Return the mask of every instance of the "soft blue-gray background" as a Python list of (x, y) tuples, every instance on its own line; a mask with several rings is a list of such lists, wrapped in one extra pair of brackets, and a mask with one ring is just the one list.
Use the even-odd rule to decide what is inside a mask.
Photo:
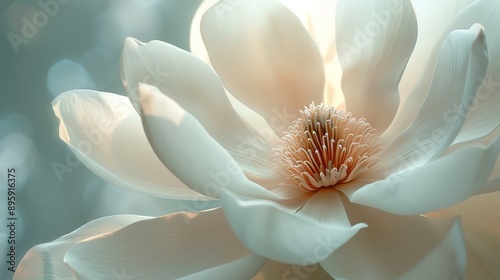
[[(71, 167), (65, 161), (72, 155), (58, 136), (58, 121), (52, 111), (50, 101), (62, 91), (78, 88), (88, 88), (123, 94), (119, 73), (119, 58), (124, 38), (130, 36), (146, 42), (155, 39), (166, 41), (185, 49), (189, 48), (189, 30), (192, 17), (200, 0), (126, 0), (101, 1), (97, 0), (10, 1), (2, 0), (0, 4), (1, 33), (0, 46), (0, 214), (1, 223), (0, 279), (9, 279), (13, 276), (7, 269), (5, 260), (6, 248), (6, 170), (10, 167), (17, 168), (17, 263), (33, 245), (50, 241), (73, 230), (91, 220), (102, 216), (125, 213), (148, 215), (161, 215), (176, 208), (162, 200), (124, 191), (108, 184), (97, 177), (81, 164)], [(9, 40), (9, 34), (23, 35), (23, 26), (33, 22), (34, 15), (42, 26), (30, 30), (25, 28), (25, 34), (32, 36), (15, 48)], [(72, 171), (62, 174), (62, 181), (58, 179), (53, 169), (54, 162), (70, 167)], [(48, 11), (44, 11), (43, 3), (50, 3)], [(40, 13), (46, 14), (46, 23), (43, 17)]]

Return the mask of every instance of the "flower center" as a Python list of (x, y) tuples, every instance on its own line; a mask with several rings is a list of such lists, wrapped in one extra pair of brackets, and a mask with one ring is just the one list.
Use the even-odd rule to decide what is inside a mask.
[(331, 187), (339, 183), (347, 183), (379, 161), (378, 155), (384, 147), (375, 143), (378, 138), (373, 127), (364, 119), (357, 119), (349, 113), (345, 114), (341, 111), (337, 111), (332, 107), (312, 104), (301, 111), (302, 117), (294, 121), (287, 132), (282, 136), (274, 150), (273, 160), (288, 176), (296, 181), (300, 187), (307, 191), (314, 191), (324, 187)]

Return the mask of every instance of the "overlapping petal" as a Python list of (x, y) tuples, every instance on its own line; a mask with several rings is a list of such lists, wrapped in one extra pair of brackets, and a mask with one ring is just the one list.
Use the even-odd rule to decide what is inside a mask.
[(229, 188), (238, 193), (274, 199), (279, 199), (279, 197), (260, 186), (247, 179), (238, 163), (231, 156), (217, 141), (213, 139), (195, 117), (170, 98), (162, 93), (153, 85), (140, 84), (139, 91), (141, 106), (141, 116), (145, 132), (151, 145), (161, 161), (184, 183), (197, 192), (213, 197), (219, 197), (220, 189)]
[(79, 279), (107, 279), (113, 276), (111, 269), (115, 268), (119, 274), (122, 269), (130, 276), (136, 279), (223, 279), (231, 275), (235, 279), (248, 279), (257, 273), (265, 263), (265, 259), (254, 255), (243, 246), (231, 230), (225, 219), (221, 208), (204, 212), (194, 213), (176, 213), (153, 219), (140, 221), (113, 232), (81, 241), (70, 248), (65, 256), (65, 261), (75, 272)]
[(201, 21), (204, 14), (208, 9), (218, 2), (218, 0), (203, 0), (198, 7), (194, 15), (191, 23), (190, 32), (190, 52), (197, 56), (208, 64), (211, 65), (210, 59), (203, 40), (201, 33)]
[[(351, 238), (366, 225), (362, 223), (351, 225), (345, 213), (339, 194), (335, 189), (320, 191), (310, 198), (305, 197), (289, 201), (282, 201), (278, 202), (236, 195), (228, 190), (222, 190), (221, 201), (227, 218), (232, 228), (241, 241), (251, 250), (257, 254), (273, 260), (285, 263), (301, 265), (308, 265), (322, 261)], [(312, 207), (315, 211), (304, 210)]]
[[(203, 196), (188, 188), (171, 173), (161, 162), (153, 151), (142, 128), (140, 116), (136, 113), (129, 101), (126, 97), (109, 93), (86, 90), (77, 90), (64, 93), (53, 101), (54, 112), (60, 120), (59, 134), (61, 139), (65, 141), (76, 157), (86, 166), (96, 174), (108, 182), (128, 190), (137, 191), (153, 196), (182, 199), (195, 199)], [(57, 167), (62, 179), (68, 169), (79, 165), (72, 160), (67, 160), (68, 166)]]
[(121, 63), (121, 75), (127, 93), (138, 111), (140, 107), (140, 101), (138, 95), (138, 83), (145, 83), (157, 86), (163, 93), (167, 95), (196, 117), (213, 137), (241, 163), (245, 170), (264, 177), (272, 177), (271, 164), (267, 157), (271, 149), (270, 145), (242, 121), (230, 103), (219, 79), (210, 67), (192, 54), (167, 43), (159, 41), (154, 41), (144, 44), (132, 38), (126, 38), (122, 54)]
[(439, 157), (451, 144), (460, 130), (465, 120), (465, 116), (469, 109), (468, 102), (471, 98), (474, 98), (486, 71), (488, 64), (487, 46), (484, 31), (480, 25), (475, 24), (469, 30), (458, 30), (449, 34), (441, 49), (438, 63), (428, 95), (418, 114), (409, 126), (394, 139), (392, 137), (393, 133), (396, 128), (391, 126), (387, 132), (382, 135), (383, 141), (391, 141), (381, 156), (384, 163), (390, 170), (401, 170), (401, 166), (411, 161), (411, 165), (418, 165), (423, 164), (431, 159)]
[[(461, 11), (476, 0), (442, 1), (412, 0), (417, 19), (418, 27), (418, 37), (413, 51), (407, 65), (400, 83), (400, 88), (401, 106), (408, 106), (403, 110), (399, 110), (397, 116), (399, 117), (398, 122), (402, 119), (404, 114), (415, 116), (425, 97), (425, 95), (416, 99), (411, 99), (407, 104), (406, 101), (410, 94), (419, 83), (425, 83), (429, 87), (432, 77), (432, 72), (427, 69), (432, 56), (437, 55), (432, 60), (434, 69), (439, 48), (447, 34), (453, 30), (459, 28), (450, 29), (449, 26)], [(475, 21), (461, 28), (469, 28)], [(407, 125), (412, 121), (410, 119), (404, 124)]]
[(345, 279), (462, 279), (465, 272), (466, 258), (465, 246), (459, 220), (454, 218), (440, 219), (431, 219), (419, 216), (406, 217), (387, 213), (366, 207), (353, 205), (347, 205), (349, 217), (355, 221), (366, 221), (370, 226), (360, 232), (327, 259), (321, 262), (322, 267), (334, 278)]
[(434, 217), (446, 217), (460, 215), (463, 227), (467, 252), (467, 269), (465, 279), (493, 279), (500, 274), (500, 268), (497, 263), (500, 258), (500, 220), (496, 214), (499, 213), (499, 206), (500, 192), (482, 195), (472, 197), (465, 201), (452, 207), (436, 212), (430, 213), (425, 216)]
[(337, 56), (335, 26), (335, 17), (337, 4), (337, 0), (319, 0), (313, 1), (291, 0), (281, 0), (281, 2), (296, 14), (313, 39), (317, 44), (322, 56), (325, 73), (324, 101), (326, 105), (333, 106), (338, 110), (345, 111), (345, 103), (344, 96), (342, 92), (341, 84), (342, 70)]
[(13, 279), (18, 280), (47, 279), (54, 279), (75, 280), (74, 272), (64, 261), (64, 256), (71, 246), (80, 241), (88, 238), (113, 231), (149, 217), (132, 215), (119, 215), (100, 218), (86, 224), (72, 232), (61, 237), (51, 242), (38, 245), (30, 249), (19, 264)]
[(358, 117), (368, 119), (372, 126), (381, 132), (385, 130), (393, 120), (399, 106), (399, 96), (398, 85), (417, 38), (417, 23), (411, 2), (406, 0), (396, 1), (377, 0), (371, 1), (338, 1), (336, 17), (336, 39), (339, 59), (342, 67), (342, 89), (345, 97), (347, 110)]
[[(391, 214), (414, 215), (450, 206), (472, 195), (498, 190), (499, 180), (491, 174), (500, 150), (500, 137), (487, 146), (469, 145), (438, 159), (451, 143), (469, 142), (499, 126), (494, 105), (482, 105), (486, 113), (475, 113), (470, 103), (485, 76), (488, 58), (484, 32), (478, 24), (468, 30), (453, 32), (445, 41), (427, 98), (411, 125), (405, 131), (397, 122), (383, 137), (389, 143), (380, 168), (358, 180), (337, 189), (328, 188), (312, 193), (276, 187), (268, 158), (271, 148), (260, 132), (253, 131), (229, 103), (224, 87), (210, 67), (192, 55), (166, 43), (155, 41), (145, 44), (127, 38), (122, 56), (122, 77), (128, 94), (140, 115), (145, 133), (139, 128), (139, 118), (131, 105), (114, 107), (114, 100), (124, 100), (106, 93), (79, 92), (78, 96), (68, 93), (54, 101), (54, 109), (61, 121), (61, 137), (88, 167), (110, 182), (131, 189), (144, 182), (143, 191), (158, 196), (192, 198), (205, 195), (220, 199), (224, 208), (198, 213), (180, 213), (142, 221), (90, 238), (92, 230), (81, 238), (62, 238), (52, 247), (37, 247), (23, 265), (34, 265), (36, 273), (66, 278), (101, 279), (120, 273), (143, 279), (248, 279), (264, 266), (266, 258), (294, 265), (287, 270), (278, 270), (281, 278), (304, 279), (324, 272), (317, 262), (333, 277), (355, 279), (415, 278), (424, 276), (455, 279), (463, 277), (466, 259), (460, 223), (457, 219), (429, 219), (419, 216), (404, 217)], [(311, 102), (323, 102), (324, 70), (318, 48), (298, 19), (276, 0), (237, 1), (222, 0), (210, 8), (201, 19), (203, 36), (213, 65), (228, 90), (264, 117), (275, 132), (281, 132), (297, 117), (298, 111)], [(342, 84), (349, 110), (357, 116), (366, 118), (380, 131), (384, 131), (393, 119), (399, 104), (398, 85), (416, 39), (416, 20), (410, 0), (340, 2), (337, 12), (337, 41), (344, 73)], [(47, 271), (54, 259), (44, 259), (43, 266), (34, 263), (40, 248), (67, 262)], [(99, 138), (98, 153), (90, 155), (75, 143), (96, 140), (96, 130)], [(104, 134), (99, 119), (111, 119), (110, 133)], [(373, 180), (396, 170), (403, 170), (379, 181)], [(339, 191), (344, 192), (352, 202), (364, 205), (350, 204)], [(428, 136), (422, 141), (412, 142), (421, 135)], [(161, 188), (164, 178), (173, 181)], [(130, 173), (127, 163), (138, 169)], [(439, 118), (433, 112), (446, 114)], [(492, 80), (490, 87), (499, 86)], [(358, 17), (352, 17), (354, 8)], [(416, 91), (424, 89), (424, 83)]]
[(490, 175), (500, 152), (500, 137), (497, 137), (490, 145), (486, 146), (478, 144), (472, 144), (434, 161), (422, 166), (405, 170), (394, 174), (383, 180), (372, 183), (362, 187), (352, 193), (348, 193), (351, 202), (357, 203), (401, 215), (415, 215), (445, 208), (460, 202), (481, 191), (481, 188)]
[(263, 116), (275, 131), (280, 132), (287, 128), (291, 122), (299, 117), (299, 110), (313, 101), (318, 103), (323, 101), (324, 71), (321, 56), (315, 43), (295, 15), (280, 3), (274, 0), (255, 0), (253, 1), (221, 1), (208, 10), (203, 16), (201, 24), (202, 35), (212, 63), (226, 88), (241, 101)]
[(487, 135), (492, 132), (500, 126), (500, 114), (497, 112), (500, 105), (500, 66), (498, 62), (500, 59), (500, 26), (497, 19), (500, 15), (500, 4), (498, 1), (484, 0), (474, 2), (461, 13), (450, 26), (452, 28), (463, 28), (476, 22), (483, 25), (488, 38), (489, 59), (490, 63), (487, 72), (479, 90), (475, 97), (469, 100), (469, 104), (470, 108), (463, 126), (453, 144), (469, 142)]
[[(453, 109), (463, 118), (467, 117), (463, 126), (459, 134), (453, 144), (469, 142), (482, 137), (493, 131), (497, 127), (500, 122), (499, 115), (497, 112), (500, 105), (500, 89), (498, 77), (500, 70), (497, 62), (500, 58), (500, 50), (498, 37), (500, 30), (497, 19), (500, 12), (500, 6), (498, 1), (490, 0), (481, 0), (479, 1), (463, 1), (470, 5), (463, 9), (447, 27), (441, 38), (434, 44), (438, 45), (445, 40), (446, 35), (456, 29), (466, 29), (476, 23), (481, 24), (484, 28), (488, 38), (489, 61), (490, 61), (489, 67), (481, 86), (476, 96), (468, 100), (469, 111), (459, 110), (458, 106)], [(400, 110), (397, 117), (397, 122), (394, 127), (394, 132), (401, 131), (407, 127), (417, 113), (427, 94), (438, 59), (439, 54), (438, 47), (430, 54), (426, 55), (430, 57), (424, 61), (429, 61), (422, 70), (423, 74), (418, 81), (412, 88), (413, 89), (407, 101)], [(467, 6), (460, 2), (459, 7)], [(408, 75), (413, 75), (413, 72), (408, 71)], [(388, 138), (398, 135), (394, 134)], [(417, 63), (422, 63), (419, 59)]]

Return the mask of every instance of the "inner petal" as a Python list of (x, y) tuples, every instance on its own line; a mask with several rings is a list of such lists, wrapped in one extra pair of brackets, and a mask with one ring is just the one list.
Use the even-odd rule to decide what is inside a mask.
[(307, 191), (315, 191), (323, 187), (330, 187), (340, 183), (350, 182), (357, 176), (377, 163), (379, 159), (378, 154), (385, 148), (381, 145), (376, 143), (378, 138), (375, 130), (364, 118), (358, 119), (351, 115), (322, 104), (318, 105), (313, 104), (301, 111), (302, 117), (294, 121), (288, 132), (285, 132), (274, 150), (274, 161), (286, 175), (302, 188)]

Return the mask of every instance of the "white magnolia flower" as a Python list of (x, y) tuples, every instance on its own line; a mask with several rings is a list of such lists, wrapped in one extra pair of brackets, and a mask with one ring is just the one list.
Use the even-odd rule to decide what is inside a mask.
[[(121, 61), (121, 72), (128, 98), (109, 93), (84, 90), (67, 91), (53, 101), (54, 111), (61, 121), (60, 136), (86, 166), (103, 178), (118, 186), (160, 197), (192, 200), (203, 206), (211, 199), (220, 199), (221, 208), (198, 212), (185, 211), (157, 218), (118, 216), (98, 219), (52, 242), (34, 247), (23, 259), (15, 278), (108, 279), (121, 272), (134, 279), (308, 279), (323, 279), (328, 276), (344, 279), (460, 279), (465, 275), (466, 251), (459, 218), (428, 218), (420, 215), (452, 206), (474, 195), (498, 190), (500, 186), (496, 164), (500, 150), (498, 132), (500, 99), (497, 81), (500, 52), (496, 38), (500, 29), (494, 19), (500, 5), (494, 1), (478, 1), (454, 18), (432, 54), (409, 63), (417, 38), (417, 22), (411, 2), (406, 0), (337, 1), (334, 26), (318, 28), (317, 19), (298, 13), (304, 24), (280, 2), (265, 0), (227, 1), (215, 4), (194, 22), (201, 21), (201, 32), (212, 68), (195, 55), (158, 40), (144, 44), (130, 37), (126, 40)], [(405, 69), (426, 59), (428, 63), (410, 92), (399, 93), (398, 86)], [(205, 49), (197, 45), (196, 52), (206, 61)], [(227, 97), (226, 91), (252, 110)], [(483, 144), (475, 143), (487, 135), (491, 139)], [(453, 211), (449, 209), (432, 215), (446, 215)], [(325, 29), (335, 34), (326, 37)], [(400, 94), (406, 101), (400, 105)]]

